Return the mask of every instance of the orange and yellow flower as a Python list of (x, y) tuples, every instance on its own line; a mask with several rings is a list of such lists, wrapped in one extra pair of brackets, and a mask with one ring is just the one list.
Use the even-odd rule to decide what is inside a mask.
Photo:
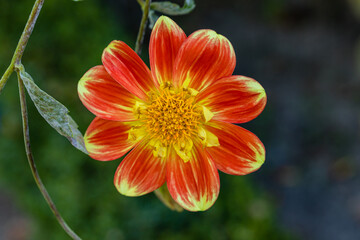
[(102, 57), (102, 65), (91, 68), (80, 80), (78, 86), (79, 97), (85, 106), (96, 116), (85, 133), (85, 144), (90, 156), (95, 159), (105, 161), (117, 159), (131, 151), (122, 161), (115, 173), (114, 184), (119, 192), (127, 196), (140, 196), (153, 191), (166, 184), (171, 196), (180, 206), (190, 211), (203, 211), (212, 206), (218, 197), (220, 185), (218, 170), (234, 175), (245, 175), (258, 169), (265, 161), (265, 150), (261, 141), (252, 133), (232, 123), (245, 123), (257, 117), (265, 107), (266, 95), (262, 86), (250, 77), (232, 75), (236, 63), (234, 50), (228, 39), (211, 30), (199, 30), (187, 37), (181, 28), (169, 18), (162, 16), (156, 23), (151, 34), (149, 50), (151, 71), (131, 48), (121, 41), (112, 41), (104, 51)]

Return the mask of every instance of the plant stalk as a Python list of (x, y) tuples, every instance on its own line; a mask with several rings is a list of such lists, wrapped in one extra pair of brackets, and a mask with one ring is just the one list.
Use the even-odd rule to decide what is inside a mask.
[(29, 130), (28, 118), (28, 114), (26, 102), (26, 98), (24, 85), (21, 79), (19, 72), (17, 72), (18, 76), (18, 80), (20, 100), (21, 108), (22, 120), (24, 139), (26, 153), (29, 165), (35, 181), (39, 189), (43, 196), (53, 213), (57, 220), (64, 230), (69, 236), (75, 240), (82, 240), (67, 224), (60, 214), (45, 187), (39, 175), (34, 159), (31, 149)]
[(21, 36), (18, 43), (14, 53), (10, 64), (4, 74), (0, 80), (0, 94), (12, 73), (16, 70), (18, 75), (18, 80), (19, 90), (21, 109), (23, 130), (25, 147), (27, 157), (29, 165), (35, 181), (39, 189), (54, 215), (64, 230), (69, 236), (75, 240), (81, 240), (66, 223), (57, 209), (55, 205), (40, 178), (34, 159), (31, 149), (28, 119), (28, 115), (26, 101), (25, 88), (20, 76), (20, 72), (21, 60), (25, 49), (29, 39), (31, 35), (40, 12), (44, 3), (44, 0), (36, 0), (33, 7)]
[(141, 50), (145, 33), (146, 28), (149, 14), (150, 8), (151, 0), (146, 0), (143, 6), (142, 7), (143, 14), (138, 33), (135, 48), (135, 52), (139, 55), (141, 54)]
[(19, 65), (28, 41), (31, 35), (40, 12), (42, 7), (44, 3), (44, 0), (36, 0), (33, 6), (32, 10), (30, 14), (27, 22), (20, 38), (17, 46), (9, 66), (0, 80), (0, 95), (2, 91), (9, 78), (14, 71), (17, 65)]

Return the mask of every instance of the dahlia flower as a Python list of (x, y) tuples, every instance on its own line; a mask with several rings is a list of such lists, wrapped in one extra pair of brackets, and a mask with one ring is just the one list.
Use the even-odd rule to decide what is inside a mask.
[(121, 162), (115, 173), (114, 184), (120, 193), (127, 196), (140, 196), (151, 192), (166, 184), (171, 197), (183, 208), (190, 211), (204, 211), (213, 205), (219, 194), (220, 184), (218, 170), (233, 175), (245, 175), (258, 169), (265, 161), (265, 150), (261, 141), (252, 133), (232, 123), (245, 123), (257, 117), (265, 107), (266, 95), (262, 86), (252, 78), (232, 74), (236, 63), (234, 50), (228, 39), (212, 30), (198, 30), (187, 37), (181, 28), (168, 17), (162, 16), (157, 21), (152, 31), (149, 45), (150, 69), (130, 47), (121, 41), (112, 41), (105, 49), (102, 56), (102, 65), (96, 66), (87, 71), (78, 84), (78, 94), (83, 104), (96, 116), (85, 133), (85, 144), (90, 156), (97, 160), (104, 161), (115, 160), (130, 152)]

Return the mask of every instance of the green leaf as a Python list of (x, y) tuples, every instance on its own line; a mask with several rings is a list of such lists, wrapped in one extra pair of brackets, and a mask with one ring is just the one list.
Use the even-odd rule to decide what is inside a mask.
[(168, 15), (184, 15), (189, 13), (195, 8), (195, 4), (194, 0), (185, 0), (183, 7), (181, 7), (177, 4), (171, 2), (165, 1), (167, 2), (152, 2), (150, 6), (151, 9)]
[(34, 103), (38, 111), (41, 115), (48, 123), (52, 127), (60, 134), (66, 137), (71, 143), (74, 147), (87, 154), (88, 154), (84, 143), (84, 139), (81, 133), (78, 129), (78, 126), (74, 120), (68, 115), (69, 111), (66, 107), (51, 96), (39, 88), (34, 82), (31, 76), (27, 73), (22, 64), (19, 68), (20, 72), (19, 75), (24, 84), (31, 99)]

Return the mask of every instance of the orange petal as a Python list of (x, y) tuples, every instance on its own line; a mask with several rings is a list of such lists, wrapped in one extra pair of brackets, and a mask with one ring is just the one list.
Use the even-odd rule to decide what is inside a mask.
[(216, 120), (234, 123), (242, 123), (250, 121), (259, 115), (263, 110), (266, 104), (266, 100), (267, 100), (265, 91), (261, 85), (256, 81), (254, 79), (243, 76), (232, 76), (221, 78), (198, 95), (198, 101), (202, 101), (210, 110), (214, 115), (213, 119)]
[(183, 43), (180, 49), (175, 62), (174, 79), (174, 83), (178, 86), (189, 87), (199, 91), (205, 88), (218, 79), (232, 74), (234, 70), (236, 61), (234, 50), (230, 42), (223, 36), (211, 30), (199, 30), (190, 35)]
[(179, 50), (181, 45), (186, 38), (186, 36), (182, 29), (173, 21), (169, 18), (165, 16), (161, 16), (157, 21), (152, 31), (151, 35), (149, 48), (150, 62), (151, 69), (154, 79), (156, 79), (159, 85), (163, 83), (168, 81), (172, 82), (172, 74), (175, 58)]
[(136, 143), (136, 142), (128, 140), (128, 132), (131, 128), (130, 125), (126, 124), (122, 122), (105, 120), (97, 117), (92, 121), (86, 132), (84, 137), (85, 143), (86, 148), (89, 153), (90, 157), (102, 161), (106, 161), (113, 160), (119, 158), (129, 151)]
[(122, 194), (128, 196), (140, 196), (148, 193), (153, 191), (157, 189), (163, 185), (165, 181), (165, 168), (166, 170), (165, 158), (155, 157), (152, 152), (152, 148), (148, 145), (141, 143), (133, 149), (124, 159), (119, 166), (115, 174), (114, 183), (118, 191)]
[(95, 66), (86, 72), (79, 82), (78, 85), (78, 93), (81, 101), (89, 110), (97, 116), (104, 119), (122, 121), (131, 121), (136, 119), (133, 113), (133, 107), (136, 102), (135, 96), (126, 90), (108, 74), (103, 66)]
[(209, 154), (199, 146), (195, 146), (194, 149), (192, 158), (186, 162), (179, 157), (176, 153), (172, 153), (167, 165), (167, 177), (166, 175), (168, 189), (171, 195), (176, 202), (185, 209), (191, 211), (202, 211), (206, 210), (212, 206), (216, 200), (219, 194), (220, 184), (218, 172)]
[(112, 41), (104, 51), (102, 57), (102, 61), (106, 70), (111, 76), (113, 78), (125, 88), (125, 89), (134, 94), (138, 97), (145, 100), (147, 97), (147, 92), (154, 88), (154, 83), (149, 69), (137, 54), (127, 45), (121, 41)]
[(235, 175), (244, 175), (256, 171), (263, 163), (265, 159), (265, 149), (262, 143), (256, 135), (245, 129), (229, 123), (214, 121), (210, 122), (211, 126), (207, 125), (207, 129), (216, 135), (219, 140), (220, 146), (207, 148), (207, 150), (211, 155), (217, 168), (225, 173)]

